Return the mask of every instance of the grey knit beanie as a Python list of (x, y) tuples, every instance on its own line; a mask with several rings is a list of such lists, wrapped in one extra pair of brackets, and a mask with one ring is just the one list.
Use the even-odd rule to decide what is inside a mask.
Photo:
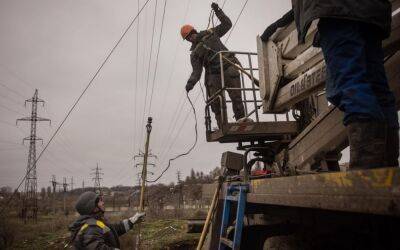
[(96, 207), (97, 206), (96, 201), (99, 197), (99, 195), (94, 192), (90, 191), (89, 191), (82, 193), (79, 197), (75, 205), (75, 208), (80, 215), (90, 215)]

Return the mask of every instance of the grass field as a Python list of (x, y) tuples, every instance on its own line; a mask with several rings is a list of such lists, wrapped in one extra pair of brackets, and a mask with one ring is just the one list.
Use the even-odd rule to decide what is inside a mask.
[[(12, 217), (4, 218), (0, 221), (0, 236), (3, 240), (0, 243), (0, 249), (63, 249), (69, 240), (69, 233), (67, 229), (68, 225), (75, 220), (76, 216), (70, 216), (66, 217), (62, 215), (58, 216), (41, 216), (36, 224), (31, 223), (25, 224), (21, 220)], [(200, 234), (187, 234), (185, 226), (186, 220), (166, 219), (149, 219), (140, 226), (141, 240), (140, 249), (194, 249)], [(134, 249), (136, 237), (139, 231), (139, 227), (135, 225), (135, 228), (120, 238), (121, 245), (121, 249)], [(121, 218), (113, 217), (109, 221), (117, 221)], [(5, 241), (7, 245), (3, 245)]]

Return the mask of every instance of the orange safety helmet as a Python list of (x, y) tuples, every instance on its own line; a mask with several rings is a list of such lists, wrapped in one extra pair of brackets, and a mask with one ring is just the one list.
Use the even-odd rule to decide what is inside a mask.
[(181, 35), (183, 39), (186, 39), (193, 30), (194, 32), (194, 27), (188, 24), (187, 24), (183, 26), (182, 25), (181, 31)]

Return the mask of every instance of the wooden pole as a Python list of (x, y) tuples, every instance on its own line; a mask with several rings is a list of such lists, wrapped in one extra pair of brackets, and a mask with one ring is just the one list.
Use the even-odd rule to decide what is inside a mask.
[[(140, 199), (139, 210), (140, 212), (144, 212), (145, 206), (144, 201), (145, 195), (145, 191), (147, 176), (147, 167), (149, 151), (150, 134), (152, 129), (151, 122), (152, 124), (152, 117), (148, 117), (148, 121), (146, 126), (146, 130), (147, 136), (146, 134), (145, 150), (141, 179), (141, 190)], [(140, 232), (140, 226), (139, 224), (138, 230), (138, 234), (136, 240), (136, 249), (140, 249), (140, 243), (141, 239)]]
[(143, 212), (144, 210), (145, 205), (144, 202), (145, 194), (145, 190), (147, 175), (147, 169), (148, 155), (149, 143), (150, 139), (150, 135), (152, 128), (151, 124), (152, 122), (152, 118), (150, 117), (148, 117), (148, 121), (146, 127), (146, 133), (147, 131), (145, 146), (144, 162), (143, 163), (142, 173), (141, 180), (142, 178), (141, 188), (140, 203), (139, 208), (140, 212)]

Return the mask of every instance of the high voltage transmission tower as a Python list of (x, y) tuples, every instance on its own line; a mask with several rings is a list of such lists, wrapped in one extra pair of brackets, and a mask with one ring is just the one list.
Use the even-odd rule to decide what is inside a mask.
[(183, 184), (181, 178), (181, 172), (179, 169), (177, 172), (177, 180), (178, 202), (178, 209), (182, 208), (181, 207), (182, 202), (183, 204), (183, 192), (182, 194), (183, 188)]
[(57, 213), (56, 212), (55, 204), (56, 190), (57, 185), (61, 184), (56, 181), (56, 176), (54, 175), (52, 175), (52, 178), (50, 182), (52, 185), (53, 190), (51, 191), (53, 191), (52, 198), (52, 202), (53, 214)]
[(104, 174), (100, 171), (103, 169), (99, 168), (98, 163), (95, 169), (91, 169), (94, 171), (92, 174), (94, 177), (92, 179), (94, 182), (94, 189), (97, 193), (101, 194), (101, 187), (100, 180), (102, 180), (101, 176)]
[(37, 104), (41, 102), (44, 107), (44, 100), (38, 98), (38, 90), (35, 88), (35, 92), (32, 98), (25, 100), (25, 107), (27, 102), (31, 102), (31, 116), (17, 119), (17, 125), (19, 121), (30, 121), (31, 125), (30, 136), (23, 139), (23, 142), (28, 139), (30, 143), (29, 148), (28, 159), (26, 171), (25, 188), (25, 192), (23, 198), (22, 213), (21, 213), (25, 223), (26, 223), (28, 219), (32, 219), (35, 223), (37, 220), (37, 213), (38, 209), (37, 198), (37, 186), (36, 163), (36, 141), (43, 139), (36, 137), (36, 123), (39, 121), (50, 121), (50, 119), (38, 117), (37, 114)]
[(63, 181), (62, 185), (63, 189), (63, 211), (65, 216), (69, 215), (68, 214), (66, 208), (66, 199), (67, 189), (69, 184), (67, 182), (67, 178), (65, 177), (63, 177)]
[(70, 191), (74, 190), (73, 189), (74, 181), (73, 182), (73, 177), (70, 177)]

